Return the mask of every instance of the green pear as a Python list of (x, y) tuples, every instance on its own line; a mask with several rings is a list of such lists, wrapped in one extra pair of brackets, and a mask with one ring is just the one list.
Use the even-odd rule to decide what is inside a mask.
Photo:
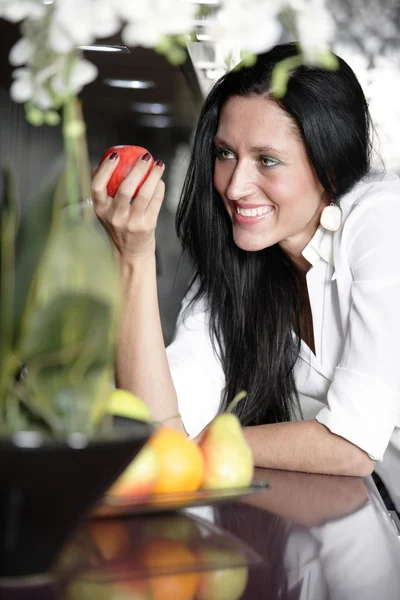
[(96, 582), (81, 580), (75, 580), (68, 588), (65, 600), (151, 600), (151, 593), (149, 583), (145, 580), (113, 582)]
[(184, 543), (193, 543), (197, 541), (201, 538), (201, 530), (198, 524), (191, 516), (176, 513), (174, 514), (162, 514), (154, 515), (147, 521), (143, 525), (143, 538), (147, 540), (155, 538), (163, 538)]
[(211, 571), (207, 571), (200, 573), (198, 586), (195, 598), (198, 600), (239, 600), (243, 595), (247, 585), (248, 577), (248, 566), (221, 569), (215, 569)]
[(239, 419), (229, 411), (245, 396), (246, 392), (241, 392), (234, 399), (226, 412), (216, 417), (211, 423), (199, 444), (205, 461), (204, 476), (202, 484), (202, 489), (223, 489), (249, 486), (252, 482), (254, 469), (254, 460), (250, 449), (245, 439)]
[(215, 539), (211, 536), (205, 540), (196, 552), (196, 558), (198, 562), (203, 568), (199, 573), (199, 582), (195, 598), (197, 600), (239, 600), (243, 595), (247, 586), (248, 578), (248, 569), (246, 556), (243, 551), (230, 547), (225, 547), (221, 543), (221, 539)]

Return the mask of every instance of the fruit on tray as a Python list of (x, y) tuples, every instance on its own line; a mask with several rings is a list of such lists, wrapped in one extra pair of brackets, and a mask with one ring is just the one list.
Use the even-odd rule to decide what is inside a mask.
[(150, 445), (146, 444), (111, 487), (108, 493), (115, 496), (147, 496), (153, 491), (158, 479), (159, 471), (159, 465), (156, 453)]
[[(177, 493), (193, 492), (199, 489), (224, 489), (246, 487), (252, 483), (254, 471), (254, 462), (251, 450), (247, 443), (238, 417), (231, 412), (234, 405), (246, 396), (246, 392), (237, 395), (225, 413), (217, 415), (207, 428), (199, 444), (192, 440), (184, 433), (167, 426), (160, 425), (141, 451), (110, 489), (111, 495), (128, 496), (146, 496), (150, 494)], [(116, 415), (150, 421), (152, 416), (145, 403), (135, 396), (124, 390), (114, 390), (110, 395), (110, 412)]]
[(237, 403), (247, 395), (243, 392), (237, 395), (226, 412), (215, 417), (207, 429), (199, 444), (204, 460), (204, 476), (201, 487), (205, 489), (217, 489), (243, 487), (249, 486), (252, 482), (254, 470), (254, 462), (251, 450), (246, 441), (243, 433), (243, 429), (237, 416), (230, 412)]
[(198, 445), (187, 437), (184, 433), (169, 427), (161, 426), (156, 431), (150, 439), (148, 443), (156, 453), (159, 466), (159, 476), (153, 491), (155, 493), (174, 493), (195, 491), (200, 487), (204, 473), (204, 462), (203, 457)]
[(126, 390), (122, 389), (115, 389), (110, 392), (108, 399), (108, 412), (114, 416), (135, 419), (147, 422), (151, 422), (152, 416), (149, 408), (140, 398)]

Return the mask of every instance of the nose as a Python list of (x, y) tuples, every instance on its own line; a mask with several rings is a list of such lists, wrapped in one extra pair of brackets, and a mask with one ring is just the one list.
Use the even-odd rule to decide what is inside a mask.
[(239, 161), (232, 173), (230, 181), (226, 191), (227, 198), (232, 201), (238, 201), (252, 194), (255, 185), (252, 182), (252, 166), (244, 161), (243, 162)]

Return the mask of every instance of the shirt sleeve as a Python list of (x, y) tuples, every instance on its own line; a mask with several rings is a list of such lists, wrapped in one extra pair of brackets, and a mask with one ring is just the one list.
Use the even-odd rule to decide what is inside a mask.
[(186, 311), (187, 307), (196, 290), (190, 290), (183, 300), (178, 318), (173, 341), (166, 350), (169, 365), (178, 400), (178, 407), (185, 429), (190, 437), (195, 437), (217, 414), (220, 406), (222, 394), (225, 384), (225, 378), (221, 363), (213, 348), (209, 328), (209, 317), (205, 299), (201, 299), (198, 303)]
[(365, 451), (373, 460), (381, 460), (400, 414), (400, 354), (399, 350), (400, 330), (400, 244), (399, 240), (400, 222), (400, 202), (399, 185), (396, 194), (387, 191), (380, 196), (374, 193), (355, 207), (345, 223), (342, 238), (346, 240), (347, 258), (352, 274), (351, 297), (347, 334), (340, 362), (336, 369), (327, 397), (327, 405), (318, 414), (316, 419), (334, 433), (350, 441)]

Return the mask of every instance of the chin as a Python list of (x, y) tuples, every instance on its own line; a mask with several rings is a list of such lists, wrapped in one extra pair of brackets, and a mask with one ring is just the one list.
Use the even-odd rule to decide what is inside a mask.
[(245, 251), (251, 252), (255, 252), (263, 250), (268, 247), (272, 245), (272, 243), (268, 243), (265, 239), (261, 239), (253, 236), (234, 236), (234, 241), (237, 246), (241, 249)]

